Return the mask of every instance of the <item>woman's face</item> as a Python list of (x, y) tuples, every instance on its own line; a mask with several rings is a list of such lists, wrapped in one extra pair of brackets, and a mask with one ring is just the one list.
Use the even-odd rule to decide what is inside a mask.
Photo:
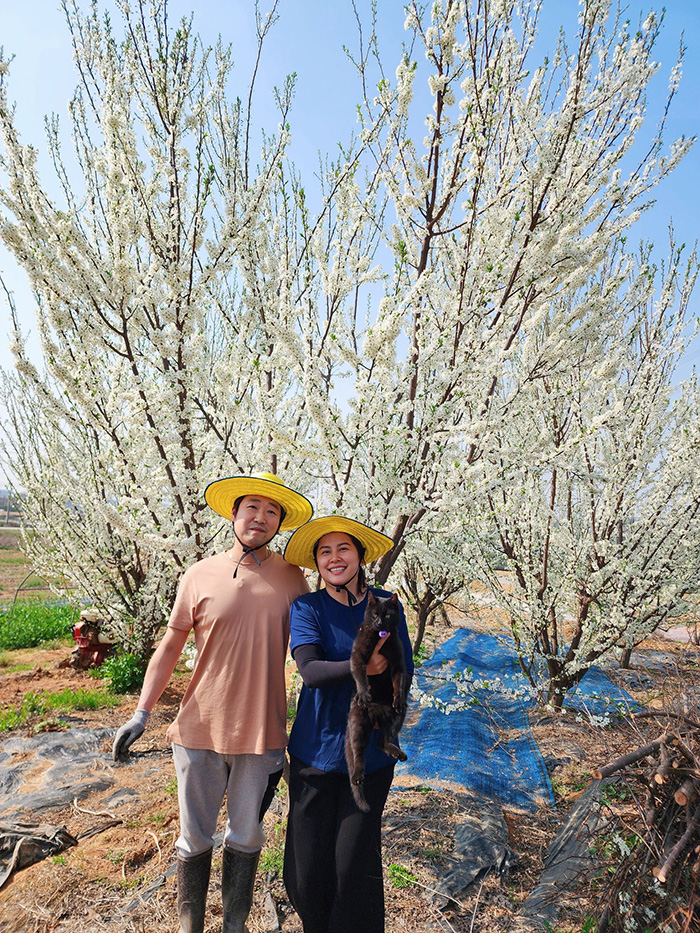
[(348, 534), (341, 532), (332, 532), (324, 535), (320, 538), (316, 554), (316, 559), (319, 572), (326, 584), (343, 585), (356, 578), (360, 563), (359, 554)]

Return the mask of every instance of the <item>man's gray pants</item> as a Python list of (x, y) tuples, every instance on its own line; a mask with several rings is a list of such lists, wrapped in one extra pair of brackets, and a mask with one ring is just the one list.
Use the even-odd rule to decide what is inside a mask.
[(226, 795), (228, 819), (224, 839), (225, 847), (247, 853), (259, 852), (265, 840), (260, 819), (260, 809), (271, 775), (282, 770), (284, 749), (272, 750), (261, 754), (223, 755), (209, 750), (193, 749), (173, 744), (173, 754), (178, 783), (178, 798), (180, 814), (180, 835), (175, 844), (178, 854), (184, 858), (191, 858), (213, 847), (217, 821), (223, 800)]

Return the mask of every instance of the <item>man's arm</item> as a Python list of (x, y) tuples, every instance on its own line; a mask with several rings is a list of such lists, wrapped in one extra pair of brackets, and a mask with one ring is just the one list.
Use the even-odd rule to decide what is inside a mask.
[(188, 637), (190, 632), (178, 629), (168, 628), (163, 638), (148, 664), (137, 708), (145, 710), (150, 713), (163, 692), (169, 681)]
[(183, 630), (168, 628), (165, 635), (152, 657), (147, 668), (136, 712), (132, 718), (117, 731), (113, 746), (113, 757), (115, 761), (126, 760), (130, 747), (143, 732), (149, 715), (168, 683), (190, 632)]

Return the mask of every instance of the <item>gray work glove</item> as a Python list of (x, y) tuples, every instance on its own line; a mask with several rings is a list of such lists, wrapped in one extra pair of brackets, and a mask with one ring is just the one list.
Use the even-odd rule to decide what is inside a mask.
[(147, 720), (149, 716), (149, 712), (144, 709), (137, 709), (134, 715), (127, 723), (120, 727), (116, 734), (113, 746), (113, 761), (126, 761), (128, 757), (128, 753), (131, 746), (144, 732)]

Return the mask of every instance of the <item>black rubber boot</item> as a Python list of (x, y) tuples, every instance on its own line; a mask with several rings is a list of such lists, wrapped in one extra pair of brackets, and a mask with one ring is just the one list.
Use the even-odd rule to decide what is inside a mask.
[(256, 871), (261, 852), (247, 853), (224, 847), (222, 870), (223, 933), (246, 933), (245, 923), (252, 905)]
[(211, 849), (191, 858), (177, 857), (177, 905), (180, 928), (180, 933), (203, 933), (207, 892), (209, 883), (212, 857)]

